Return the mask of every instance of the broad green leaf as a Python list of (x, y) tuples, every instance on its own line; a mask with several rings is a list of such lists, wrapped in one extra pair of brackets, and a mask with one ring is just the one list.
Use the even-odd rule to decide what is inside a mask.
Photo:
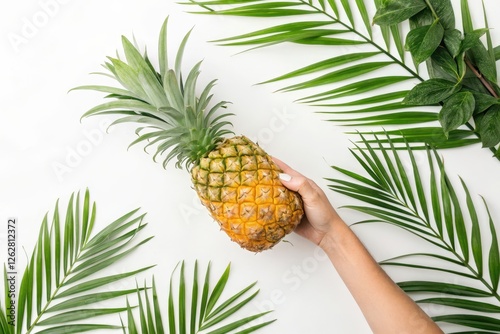
[(476, 121), (477, 127), (476, 129), (479, 133), (484, 147), (492, 147), (496, 145), (500, 142), (500, 105), (494, 105), (481, 114), (476, 117)]
[(426, 8), (414, 15), (410, 18), (409, 19), (410, 30), (412, 30), (419, 27), (431, 25), (435, 20), (436, 19), (433, 13), (429, 7), (426, 7)]
[(495, 104), (499, 104), (500, 102), (499, 100), (488, 94), (485, 94), (474, 91), (470, 91), (474, 96), (475, 101), (475, 105), (474, 114), (482, 113)]
[(459, 54), (461, 49), (462, 43), (462, 34), (459, 30), (455, 29), (451, 29), (453, 30), (445, 30), (444, 35), (443, 41), (446, 48), (453, 58), (457, 57)]
[(496, 61), (500, 60), (500, 45), (494, 48), (494, 56)]
[(429, 58), (439, 46), (443, 38), (444, 34), (444, 30), (442, 26), (439, 21), (436, 21), (429, 26), (425, 26), (414, 29), (409, 32), (406, 38), (405, 48), (409, 50), (416, 64), (419, 64)]
[(439, 114), (439, 120), (446, 135), (452, 130), (456, 129), (470, 120), (473, 114), (475, 106), (475, 100), (473, 94), (469, 92), (460, 92), (453, 95), (448, 99), (444, 103), (442, 108)]
[(430, 4), (437, 15), (439, 19), (440, 23), (441, 23), (445, 30), (450, 30), (455, 28), (455, 14), (450, 0), (429, 0), (429, 4)]
[(423, 0), (409, 0), (405, 1), (391, 0), (387, 0), (382, 2), (380, 7), (378, 8), (373, 20), (374, 23), (380, 25), (391, 25), (399, 23), (408, 19), (422, 10), (427, 7)]
[(442, 79), (430, 79), (416, 85), (407, 95), (403, 102), (409, 105), (430, 105), (438, 103), (445, 100), (453, 94), (461, 89), (461, 85), (453, 82)]
[(458, 69), (455, 61), (448, 51), (442, 47), (438, 47), (432, 55), (431, 59), (434, 65), (438, 67), (442, 72), (448, 75), (456, 80), (459, 79)]
[(478, 44), (481, 43), (480, 38), (482, 36), (488, 31), (488, 29), (482, 28), (483, 29), (478, 29), (465, 34), (464, 39), (463, 39), (460, 52), (464, 52), (474, 47)]
[(491, 58), (491, 57), (487, 50), (482, 43), (477, 43), (466, 53), (471, 59), (472, 63), (476, 66), (481, 74), (487, 79), (492, 82), (496, 83), (497, 80), (496, 75), (496, 71), (493, 69), (496, 67), (495, 60)]

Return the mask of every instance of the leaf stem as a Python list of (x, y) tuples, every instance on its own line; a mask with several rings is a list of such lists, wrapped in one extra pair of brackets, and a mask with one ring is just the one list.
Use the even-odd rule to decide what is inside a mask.
[[(56, 298), (57, 294), (62, 287), (64, 287), (65, 282), (67, 279), (71, 274), (73, 267), (78, 260), (77, 258), (71, 265), (65, 273), (63, 278), (59, 285), (56, 288), (49, 299), (47, 301), (45, 305), (41, 311), (31, 325), (27, 330), (26, 334), (30, 334), (31, 332), (36, 326), (38, 322), (45, 313), (48, 308), (53, 300)], [(81, 251), (78, 255), (78, 259), (81, 254)]]
[(492, 96), (498, 99), (499, 97), (492, 86), (477, 69), (467, 57), (465, 57), (465, 60), (466, 64), (469, 68), (474, 74), (477, 77)]
[(425, 0), (425, 2), (429, 8), (431, 10), (432, 14), (436, 20), (439, 20), (439, 17), (436, 12), (434, 8), (430, 2), (429, 0)]
[[(346, 28), (349, 32), (353, 33), (374, 47), (397, 64), (403, 68), (411, 75), (422, 82), (426, 80), (410, 68), (402, 61), (401, 61), (379, 45), (370, 38), (364, 35), (357, 30), (341, 21), (324, 10), (305, 0), (298, 0), (303, 4), (330, 18), (330, 19)], [(481, 74), (474, 67), (466, 57), (467, 64), (478, 77), (492, 95), (496, 98), (498, 98), (498, 96), (491, 86)], [(473, 132), (476, 137), (480, 138), (479, 134), (475, 130), (474, 126), (470, 122), (466, 122), (464, 125)], [(429, 3), (428, 0), (425, 0), (436, 19), (440, 20), (433, 8)], [(495, 157), (500, 161), (500, 155), (497, 154), (497, 150), (493, 147), (488, 149), (493, 152)]]
[(422, 82), (425, 80), (403, 62), (398, 59), (386, 50), (376, 43), (370, 38), (364, 35), (354, 28), (336, 18), (321, 8), (317, 7), (311, 3), (305, 0), (298, 0), (303, 4), (310, 7), (315, 10), (319, 13), (325, 15), (336, 23), (340, 24), (344, 27), (350, 32), (356, 35), (362, 39), (366, 42), (370, 44), (386, 56), (402, 67), (414, 77)]

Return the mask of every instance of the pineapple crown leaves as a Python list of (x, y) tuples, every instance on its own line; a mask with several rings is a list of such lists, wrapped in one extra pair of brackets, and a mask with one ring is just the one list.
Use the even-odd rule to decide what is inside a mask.
[(82, 118), (97, 115), (120, 115), (110, 126), (131, 122), (140, 125), (136, 131), (138, 138), (131, 143), (129, 147), (142, 142), (147, 142), (145, 149), (155, 145), (157, 150), (153, 156), (155, 162), (158, 156), (163, 156), (163, 168), (174, 158), (177, 158), (176, 167), (189, 169), (192, 164), (196, 165), (202, 157), (215, 148), (225, 135), (234, 133), (228, 129), (232, 124), (224, 119), (233, 113), (216, 114), (219, 109), (225, 108), (229, 102), (222, 101), (210, 106), (213, 96), (211, 91), (217, 80), (210, 81), (198, 97), (196, 93), (197, 83), (199, 77), (201, 62), (192, 67), (184, 81), (181, 70), (184, 50), (191, 31), (185, 35), (177, 51), (173, 68), (169, 67), (167, 40), (168, 16), (162, 26), (159, 37), (158, 50), (159, 71), (155, 69), (145, 51), (142, 55), (137, 46), (122, 35), (122, 43), (125, 59), (109, 57), (103, 65), (107, 72), (101, 74), (116, 80), (123, 88), (98, 85), (90, 85), (77, 87), (72, 90), (91, 90), (109, 93), (106, 97), (113, 100), (96, 106), (84, 113)]

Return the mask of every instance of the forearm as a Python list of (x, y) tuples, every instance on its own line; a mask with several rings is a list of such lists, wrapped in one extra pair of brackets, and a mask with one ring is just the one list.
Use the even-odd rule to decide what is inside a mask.
[(326, 253), (358, 304), (372, 330), (375, 334), (406, 333), (411, 334), (424, 333), (428, 334), (443, 333), (435, 323), (422, 311), (420, 307), (399, 288), (387, 275), (373, 258), (350, 228), (341, 221), (333, 225), (332, 229), (323, 239), (320, 245)]

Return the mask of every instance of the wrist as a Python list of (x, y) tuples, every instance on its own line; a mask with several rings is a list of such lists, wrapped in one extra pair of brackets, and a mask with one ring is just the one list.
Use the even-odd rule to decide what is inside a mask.
[(348, 226), (340, 218), (336, 219), (335, 218), (329, 223), (330, 227), (324, 235), (318, 244), (319, 247), (323, 249), (323, 251), (327, 252), (340, 245), (347, 235), (347, 234), (352, 232)]

